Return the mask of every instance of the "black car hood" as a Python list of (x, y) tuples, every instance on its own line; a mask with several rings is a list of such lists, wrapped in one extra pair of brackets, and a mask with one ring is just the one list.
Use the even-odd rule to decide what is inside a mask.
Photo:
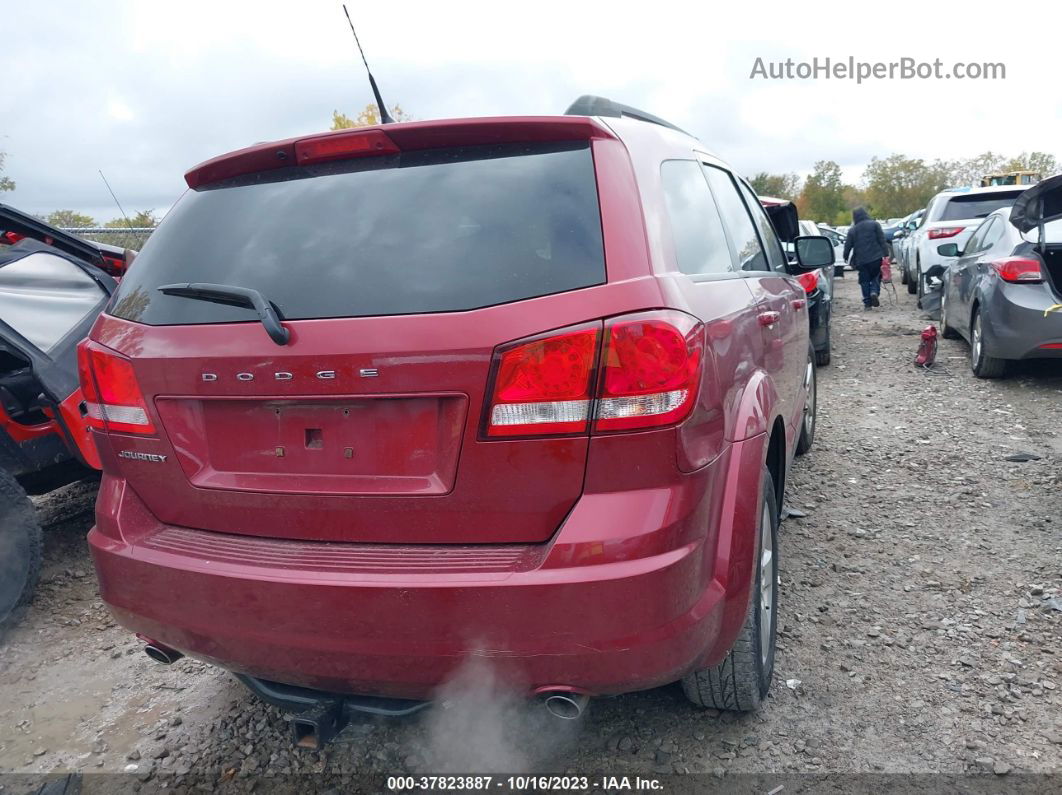
[(765, 204), (764, 208), (782, 242), (791, 242), (800, 235), (797, 210), (793, 202), (785, 202), (780, 204)]
[(1020, 231), (1024, 233), (1035, 229), (1041, 224), (1062, 218), (1062, 174), (1041, 181), (1020, 194), (1013, 205), (1010, 216), (1010, 222)]

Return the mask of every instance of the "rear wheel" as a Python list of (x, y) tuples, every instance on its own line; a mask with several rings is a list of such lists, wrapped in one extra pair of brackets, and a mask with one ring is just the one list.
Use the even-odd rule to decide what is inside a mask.
[(739, 711), (752, 711), (758, 707), (768, 692), (772, 676), (776, 642), (778, 561), (777, 548), (778, 512), (773, 481), (769, 470), (763, 468), (761, 502), (757, 535), (755, 572), (744, 624), (733, 646), (722, 662), (716, 666), (689, 673), (682, 681), (683, 690), (690, 701), (701, 707)]
[(31, 599), (39, 575), (42, 553), (42, 534), (33, 504), (15, 478), (5, 470), (0, 470), (0, 636), (16, 622)]
[(983, 333), (983, 327), (980, 310), (976, 308), (971, 325), (971, 369), (978, 378), (1000, 378), (1005, 374), (1006, 360), (986, 355)]
[[(813, 350), (806, 366), (804, 384), (807, 395), (802, 418), (800, 434), (795, 451), (797, 455), (802, 455), (809, 451), (813, 444), (815, 435), (817, 416), (817, 383), (816, 360), (818, 355)], [(828, 362), (829, 354), (827, 349), (826, 355)]]
[(940, 323), (941, 329), (941, 335), (946, 339), (958, 339), (960, 336), (958, 332), (948, 324), (949, 315), (948, 308), (947, 291), (945, 288), (942, 293), (941, 314), (941, 319)]
[(913, 271), (909, 273), (906, 285), (908, 294), (914, 294), (918, 293), (919, 289), (920, 276), (919, 275), (917, 266)]
[(901, 266), (900, 271), (900, 281), (902, 285), (906, 285), (909, 283), (909, 279), (907, 269), (905, 266)]

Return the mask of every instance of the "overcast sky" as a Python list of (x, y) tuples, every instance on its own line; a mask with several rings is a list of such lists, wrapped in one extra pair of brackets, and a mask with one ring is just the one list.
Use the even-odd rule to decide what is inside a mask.
[[(594, 93), (645, 108), (687, 129), (746, 175), (760, 170), (806, 172), (820, 159), (836, 159), (855, 180), (869, 158), (897, 152), (925, 158), (958, 158), (990, 150), (1010, 154), (1039, 149), (1062, 157), (1062, 95), (1044, 79), (1058, 72), (1053, 48), (1036, 45), (1036, 31), (1056, 30), (1062, 10), (1026, 6), (1016, 21), (1000, 3), (887, 4), (734, 2), (728, 10), (709, 3), (460, 2), (348, 3), (384, 96), (419, 119), (486, 115), (561, 113), (578, 94)], [(38, 214), (69, 207), (105, 220), (117, 214), (96, 169), (102, 169), (128, 212), (150, 208), (164, 212), (184, 191), (183, 172), (204, 159), (251, 143), (327, 129), (334, 108), (354, 115), (372, 99), (338, 1), (78, 2), (8, 0), (2, 12), (0, 150), (8, 152), (6, 172), (18, 186), (0, 200)], [(756, 58), (808, 60), (812, 57), (890, 61), (906, 56), (923, 61), (1003, 61), (1006, 80), (765, 81), (749, 79)]]

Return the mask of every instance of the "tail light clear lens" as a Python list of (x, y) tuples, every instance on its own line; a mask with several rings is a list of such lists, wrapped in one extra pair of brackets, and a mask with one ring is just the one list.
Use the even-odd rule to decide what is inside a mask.
[(594, 432), (626, 431), (677, 423), (688, 415), (696, 399), (703, 354), (703, 325), (683, 313), (664, 311), (620, 318), (605, 323), (605, 340), (602, 346), (600, 324), (557, 332), (547, 336), (510, 344), (496, 351), (489, 401), (485, 415), (485, 436), (492, 438), (536, 435), (583, 434), (589, 431), (592, 418)]
[(1019, 257), (1008, 257), (993, 261), (991, 265), (1000, 278), (1009, 283), (1039, 283), (1043, 281), (1043, 275), (1040, 261), (1036, 259)]
[(966, 228), (961, 226), (959, 227), (954, 227), (930, 229), (928, 232), (928, 239), (939, 239), (952, 237), (962, 232)]
[(150, 419), (142, 392), (136, 380), (131, 362), (118, 354), (85, 339), (78, 346), (78, 368), (82, 392), (86, 405), (86, 422), (88, 426), (115, 432), (142, 434), (155, 434), (155, 429)]

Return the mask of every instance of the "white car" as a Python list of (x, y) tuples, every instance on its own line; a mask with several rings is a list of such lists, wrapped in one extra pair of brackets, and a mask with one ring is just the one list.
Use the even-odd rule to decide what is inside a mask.
[(987, 187), (949, 189), (939, 193), (931, 199), (919, 224), (911, 233), (906, 246), (907, 288), (910, 294), (918, 293), (920, 306), (924, 288), (924, 274), (933, 266), (946, 264), (936, 247), (945, 243), (955, 243), (961, 251), (967, 240), (982, 220), (995, 210), (1011, 206), (1025, 188), (1024, 186), (991, 186)]

